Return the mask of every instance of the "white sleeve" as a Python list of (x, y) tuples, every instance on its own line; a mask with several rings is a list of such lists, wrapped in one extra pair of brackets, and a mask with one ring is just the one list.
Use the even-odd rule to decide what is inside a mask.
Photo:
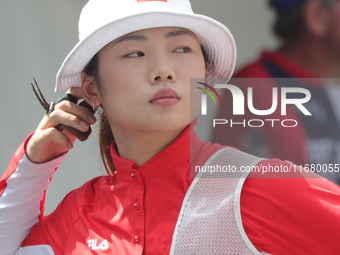
[(56, 170), (64, 158), (66, 154), (49, 162), (41, 164), (35, 164), (29, 161), (24, 153), (24, 155), (19, 162), (15, 171), (6, 181), (7, 186), (6, 187), (0, 198), (0, 255), (14, 254), (24, 240), (30, 232), (32, 227), (38, 222), (38, 216), (41, 214), (40, 209), (40, 204), (43, 198), (44, 192), (50, 184), (51, 179), (55, 173)]

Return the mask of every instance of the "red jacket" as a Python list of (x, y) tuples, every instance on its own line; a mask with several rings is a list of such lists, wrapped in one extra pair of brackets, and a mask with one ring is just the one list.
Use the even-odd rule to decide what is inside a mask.
[[(117, 170), (113, 176), (100, 176), (86, 183), (81, 187), (69, 193), (52, 214), (38, 218), (39, 214), (22, 212), (19, 218), (27, 220), (32, 217), (37, 223), (27, 230), (29, 234), (20, 247), (23, 255), (30, 250), (47, 252), (48, 248), (54, 254), (169, 254), (174, 229), (184, 196), (192, 181), (189, 165), (191, 159), (192, 166), (203, 165), (210, 156), (222, 147), (218, 144), (204, 143), (198, 138), (194, 131), (187, 128), (170, 146), (141, 167), (137, 167), (136, 163), (119, 157), (113, 143), (111, 150)], [(338, 254), (338, 244), (334, 240), (340, 238), (338, 227), (340, 223), (340, 188), (322, 178), (311, 179), (297, 178), (294, 174), (287, 178), (280, 178), (275, 174), (252, 173), (245, 183), (241, 196), (241, 205), (242, 221), (248, 237), (258, 250), (270, 254)], [(24, 204), (23, 208), (28, 208), (35, 200), (38, 204), (46, 187), (40, 183), (49, 183), (50, 176), (60, 162), (52, 163), (44, 170), (41, 164), (39, 171), (32, 170), (34, 164), (27, 162), (24, 155), (24, 144), (18, 150), (0, 184), (4, 191), (0, 199), (0, 236), (9, 236), (7, 243), (0, 243), (0, 247), (7, 247), (12, 245), (11, 249), (18, 249), (12, 242), (18, 235), (12, 236), (5, 228), (20, 232), (22, 220), (18, 221), (16, 206), (11, 205), (14, 199)], [(266, 166), (289, 166), (289, 164), (276, 160), (269, 160), (261, 163)], [(31, 189), (40, 194), (37, 199), (30, 197)], [(15, 189), (20, 189), (26, 182), (25, 192), (15, 193)], [(28, 171), (31, 177), (17, 180)], [(3, 217), (4, 207), (12, 213)], [(45, 176), (34, 178), (45, 171)], [(10, 192), (14, 188), (14, 195)], [(9, 202), (4, 206), (7, 198)]]

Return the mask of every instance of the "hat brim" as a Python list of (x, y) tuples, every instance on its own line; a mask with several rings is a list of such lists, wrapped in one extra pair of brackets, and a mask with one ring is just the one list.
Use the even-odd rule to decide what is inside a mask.
[(164, 27), (179, 27), (187, 29), (194, 33), (207, 54), (210, 60), (214, 65), (214, 69), (209, 73), (209, 77), (218, 78), (225, 78), (227, 83), (234, 70), (236, 59), (236, 47), (234, 39), (227, 27), (213, 19), (203, 15), (196, 14), (160, 12), (157, 12), (150, 12), (137, 14), (111, 22), (99, 28), (77, 44), (67, 56), (57, 74), (55, 91), (57, 92), (70, 87), (81, 87), (81, 73), (85, 67), (95, 54), (106, 45), (112, 41), (126, 34), (140, 30), (151, 28)]

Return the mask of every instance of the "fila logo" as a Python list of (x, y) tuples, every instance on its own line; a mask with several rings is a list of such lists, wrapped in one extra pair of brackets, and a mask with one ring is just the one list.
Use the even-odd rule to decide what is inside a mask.
[(98, 240), (96, 239), (91, 239), (89, 240), (88, 241), (88, 245), (89, 249), (94, 250), (107, 250), (108, 248), (108, 241), (106, 240), (102, 241), (100, 245), (97, 246), (97, 244)]
[(152, 1), (156, 1), (163, 2), (167, 2), (167, 0), (137, 0), (138, 3)]

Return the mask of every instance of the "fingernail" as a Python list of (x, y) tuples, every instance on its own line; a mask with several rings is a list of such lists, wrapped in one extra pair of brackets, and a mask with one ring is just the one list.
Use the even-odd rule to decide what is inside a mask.
[(73, 144), (72, 143), (68, 143), (68, 148), (71, 149), (73, 148)]
[(81, 120), (80, 125), (85, 129), (87, 129), (89, 126), (86, 122), (82, 121)]
[(96, 119), (93, 115), (89, 115), (88, 117), (90, 121), (92, 124), (96, 123)]

